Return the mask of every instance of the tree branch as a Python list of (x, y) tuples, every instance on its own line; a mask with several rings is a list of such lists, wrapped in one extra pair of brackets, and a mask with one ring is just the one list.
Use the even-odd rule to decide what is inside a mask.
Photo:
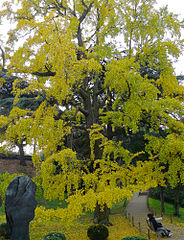
[(80, 96), (84, 99), (87, 99), (88, 97), (88, 96), (85, 91), (81, 88), (80, 87), (79, 92)]
[(83, 12), (80, 18), (79, 19), (79, 23), (80, 25), (90, 11), (94, 3), (93, 1), (89, 6), (88, 8), (86, 5), (83, 5), (87, 7)]
[(53, 72), (50, 71), (46, 72), (41, 72), (43, 73), (39, 72), (33, 72), (32, 74), (40, 77), (44, 77), (55, 76), (56, 74), (56, 72)]
[(79, 105), (80, 104), (74, 101), (76, 100), (72, 100), (72, 99), (68, 101), (69, 104), (75, 107), (76, 107), (78, 113), (78, 111), (79, 111), (85, 115), (86, 117), (88, 115), (88, 111), (87, 111), (81, 107), (77, 105)]
[(4, 51), (0, 45), (0, 49), (2, 53), (3, 64), (2, 68), (4, 71), (5, 65), (5, 55)]
[(88, 115), (88, 111), (87, 111), (84, 109), (80, 107), (77, 109), (86, 116)]
[[(67, 6), (66, 8), (61, 1), (60, 3), (56, 0), (55, 1), (54, 6), (55, 6), (57, 10), (60, 15), (65, 15), (66, 17), (67, 13), (67, 10), (69, 10), (72, 15), (75, 16), (76, 16), (75, 11), (76, 10), (73, 10)], [(64, 11), (64, 13), (61, 12), (61, 9), (65, 10)]]
[(127, 98), (130, 98), (131, 92), (130, 86), (127, 80), (126, 81), (128, 88), (128, 94)]
[(87, 8), (87, 6), (84, 1), (85, 0), (81, 0), (82, 3), (85, 8)]

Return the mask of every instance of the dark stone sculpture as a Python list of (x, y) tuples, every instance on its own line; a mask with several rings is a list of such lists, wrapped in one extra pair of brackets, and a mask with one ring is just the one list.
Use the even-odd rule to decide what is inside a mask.
[(11, 236), (11, 240), (29, 240), (29, 224), (32, 219), (33, 221), (34, 215), (34, 211), (36, 207), (37, 203), (35, 199), (36, 185), (28, 176), (20, 176), (15, 178), (10, 182), (10, 183), (6, 191), (5, 196), (5, 205), (6, 217), (9, 230)]

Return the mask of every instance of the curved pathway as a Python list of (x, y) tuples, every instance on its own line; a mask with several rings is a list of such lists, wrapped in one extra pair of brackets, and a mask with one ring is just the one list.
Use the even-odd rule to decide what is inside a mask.
[[(140, 194), (135, 194), (131, 199), (125, 210), (126, 214), (132, 222), (135, 226), (136, 227), (140, 229), (143, 234), (144, 232), (147, 236), (148, 234), (148, 229), (149, 229), (146, 222), (147, 215), (149, 212), (147, 205), (147, 194), (143, 194), (139, 195)], [(162, 221), (163, 226), (171, 230), (174, 234), (172, 237), (165, 237), (162, 239), (179, 240), (184, 240), (184, 229), (174, 225)], [(151, 232), (151, 239), (157, 239), (155, 233)], [(133, 220), (132, 218), (133, 216)]]

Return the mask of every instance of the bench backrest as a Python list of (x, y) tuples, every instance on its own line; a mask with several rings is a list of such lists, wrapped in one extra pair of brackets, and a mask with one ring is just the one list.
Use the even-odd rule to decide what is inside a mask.
[(150, 229), (155, 232), (152, 222), (149, 221), (149, 219), (146, 219), (147, 224)]

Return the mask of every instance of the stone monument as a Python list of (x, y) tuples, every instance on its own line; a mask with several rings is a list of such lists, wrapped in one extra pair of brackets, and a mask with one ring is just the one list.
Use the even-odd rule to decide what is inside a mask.
[(6, 216), (9, 232), (10, 232), (11, 240), (29, 240), (29, 224), (32, 219), (33, 221), (34, 215), (34, 211), (36, 207), (37, 203), (35, 199), (36, 185), (28, 176), (18, 176), (11, 181), (6, 191), (5, 196), (5, 208)]

